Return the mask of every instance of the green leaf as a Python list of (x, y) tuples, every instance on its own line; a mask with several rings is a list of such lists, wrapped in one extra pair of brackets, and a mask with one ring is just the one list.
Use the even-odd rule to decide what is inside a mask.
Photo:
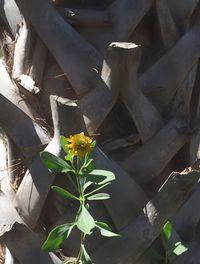
[(96, 146), (96, 140), (93, 140), (92, 145), (91, 143), (92, 148), (95, 148)]
[(60, 172), (65, 173), (73, 170), (71, 166), (62, 159), (50, 153), (50, 152), (45, 151), (41, 153), (41, 159), (45, 166), (49, 169), (55, 172)]
[(83, 173), (89, 173), (94, 170), (95, 166), (94, 160), (93, 159), (89, 159), (87, 163), (85, 165), (83, 169), (82, 168)]
[(73, 157), (73, 154), (69, 152), (68, 153), (65, 157), (65, 160), (68, 161), (72, 161)]
[(57, 186), (52, 186), (51, 189), (55, 192), (59, 194), (61, 196), (65, 198), (67, 198), (77, 200), (79, 201), (79, 198), (75, 196), (69, 192), (62, 188)]
[(175, 245), (175, 250), (174, 248), (173, 253), (176, 255), (180, 255), (187, 251), (188, 249), (188, 248), (184, 246), (181, 242), (177, 242)]
[(86, 198), (89, 200), (105, 200), (110, 198), (110, 195), (106, 193), (99, 193), (92, 195)]
[(102, 236), (111, 237), (116, 236), (120, 236), (120, 235), (113, 232), (112, 231), (111, 229), (106, 223), (102, 222), (95, 221), (95, 224), (98, 229), (99, 229)]
[(164, 225), (163, 230), (163, 232), (167, 240), (169, 240), (171, 236), (172, 230), (172, 226), (170, 222), (168, 222)]
[(83, 232), (86, 234), (91, 234), (91, 230), (95, 227), (95, 222), (93, 218), (87, 209), (82, 205), (80, 209), (80, 211), (77, 217), (76, 223), (78, 228)]
[(62, 262), (59, 264), (76, 264), (77, 262), (75, 258), (69, 258), (69, 259)]
[(104, 181), (105, 179), (106, 181), (106, 177), (101, 175), (97, 175), (89, 173), (88, 175), (87, 173), (86, 179), (87, 181), (85, 182), (90, 182), (94, 184), (98, 184), (97, 185)]
[(45, 251), (52, 251), (59, 248), (61, 244), (62, 244), (64, 240), (68, 238), (75, 224), (73, 223), (68, 223), (70, 224), (65, 224), (58, 226), (51, 231), (48, 236), (47, 239), (42, 246), (42, 249)]
[(67, 147), (68, 141), (66, 137), (62, 136), (60, 136), (60, 144), (65, 153), (68, 153), (68, 148)]
[(87, 182), (83, 185), (83, 191), (84, 191), (90, 186), (93, 184), (93, 183), (89, 181)]
[(87, 175), (87, 181), (94, 182), (92, 183), (99, 184), (104, 184), (111, 181), (115, 180), (115, 176), (112, 172), (105, 170), (100, 170), (96, 169), (92, 171)]
[(90, 196), (102, 189), (111, 184), (112, 183), (108, 182), (103, 185), (101, 185), (97, 188), (88, 193), (84, 194), (85, 198)]
[(83, 264), (93, 264), (93, 263), (88, 253), (87, 253), (85, 248), (83, 244), (81, 244), (82, 255), (81, 256), (80, 263)]

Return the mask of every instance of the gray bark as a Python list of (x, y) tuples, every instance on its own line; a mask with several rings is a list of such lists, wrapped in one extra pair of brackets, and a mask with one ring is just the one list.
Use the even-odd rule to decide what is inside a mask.
[(143, 183), (145, 182), (149, 182), (160, 174), (181, 147), (185, 144), (188, 139), (187, 130), (187, 124), (184, 120), (178, 119), (172, 119), (150, 140), (144, 145), (126, 159), (122, 164), (123, 168), (127, 170), (137, 182)]
[(144, 93), (159, 109), (163, 110), (169, 103), (175, 94), (179, 86), (183, 81), (186, 75), (197, 62), (199, 57), (200, 45), (200, 33), (199, 35), (200, 22), (199, 21), (186, 33), (182, 37), (173, 48), (162, 57), (139, 78), (139, 87)]
[(156, 195), (154, 199), (147, 204), (143, 211), (138, 218), (125, 228), (121, 233), (121, 237), (117, 239), (112, 239), (106, 243), (93, 254), (93, 260), (98, 263), (121, 264), (122, 261), (128, 264), (131, 263), (137, 263), (138, 259), (141, 255), (152, 243), (160, 233), (164, 224), (174, 213), (180, 206), (191, 192), (197, 183), (199, 178), (199, 172), (195, 171), (185, 172), (181, 174), (173, 172), (168, 179)]

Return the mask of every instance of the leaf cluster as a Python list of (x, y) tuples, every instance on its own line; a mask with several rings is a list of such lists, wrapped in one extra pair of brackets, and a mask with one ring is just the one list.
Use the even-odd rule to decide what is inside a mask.
[[(62, 244), (69, 236), (75, 227), (79, 229), (84, 235), (84, 239), (86, 235), (91, 235), (95, 228), (99, 231), (102, 236), (110, 237), (119, 235), (114, 233), (106, 223), (95, 220), (89, 211), (89, 201), (104, 200), (111, 198), (109, 194), (99, 191), (110, 184), (115, 179), (115, 175), (111, 171), (95, 169), (95, 161), (86, 154), (85, 157), (81, 158), (71, 155), (67, 148), (67, 138), (61, 136), (60, 141), (61, 146), (66, 154), (64, 159), (56, 156), (49, 152), (45, 151), (41, 152), (41, 157), (42, 161), (47, 168), (53, 172), (58, 172), (67, 174), (75, 189), (76, 193), (72, 193), (58, 186), (52, 186), (52, 190), (65, 199), (73, 199), (80, 203), (79, 209), (75, 217), (74, 222), (61, 225), (54, 228), (49, 234), (42, 247), (43, 251), (52, 251), (59, 248)], [(90, 258), (85, 249), (83, 242), (81, 245), (81, 257), (79, 263), (86, 264), (92, 263)], [(93, 142), (93, 147), (95, 146), (96, 142)], [(64, 263), (70, 263), (69, 261)]]
[(173, 245), (170, 245), (170, 240), (172, 235), (173, 229), (173, 228), (170, 222), (167, 222), (164, 226), (161, 235), (163, 244), (166, 251), (166, 263), (170, 256), (179, 256), (188, 250), (188, 249), (181, 241), (177, 242)]

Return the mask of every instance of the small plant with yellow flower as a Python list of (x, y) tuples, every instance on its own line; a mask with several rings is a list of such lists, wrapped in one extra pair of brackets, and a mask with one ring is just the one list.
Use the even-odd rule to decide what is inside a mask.
[[(65, 224), (58, 226), (51, 231), (48, 236), (42, 247), (43, 250), (48, 251), (52, 251), (60, 248), (61, 244), (67, 239), (74, 228), (78, 228), (80, 232), (81, 241), (79, 253), (77, 257), (74, 261), (70, 260), (65, 261), (61, 264), (73, 263), (78, 264), (91, 264), (93, 263), (85, 248), (85, 240), (87, 235), (91, 235), (94, 229), (97, 228), (103, 236), (110, 237), (119, 235), (114, 233), (113, 233), (109, 226), (105, 223), (93, 218), (89, 211), (89, 202), (95, 200), (105, 200), (110, 198), (110, 195), (106, 193), (100, 193), (99, 191), (111, 183), (115, 179), (115, 175), (109, 171), (95, 169), (95, 161), (90, 157), (96, 145), (96, 141), (82, 133), (73, 135), (68, 138), (61, 136), (60, 143), (63, 149), (66, 154), (64, 160), (50, 153), (45, 151), (41, 153), (41, 158), (46, 167), (52, 171), (57, 172), (66, 173), (68, 176), (75, 189), (75, 194), (57, 186), (52, 186), (52, 190), (54, 191), (64, 198), (73, 199), (77, 201), (80, 205), (74, 220), (74, 222)], [(88, 191), (89, 186), (94, 188), (92, 190)]]

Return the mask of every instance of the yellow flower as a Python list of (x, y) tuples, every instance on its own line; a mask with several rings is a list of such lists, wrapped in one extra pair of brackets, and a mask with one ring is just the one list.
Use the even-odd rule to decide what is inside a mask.
[(87, 153), (90, 153), (93, 149), (92, 143), (93, 141), (90, 137), (86, 136), (83, 134), (74, 134), (76, 135), (71, 135), (68, 139), (67, 137), (68, 143), (66, 146), (72, 154), (73, 155), (80, 157), (84, 157)]

